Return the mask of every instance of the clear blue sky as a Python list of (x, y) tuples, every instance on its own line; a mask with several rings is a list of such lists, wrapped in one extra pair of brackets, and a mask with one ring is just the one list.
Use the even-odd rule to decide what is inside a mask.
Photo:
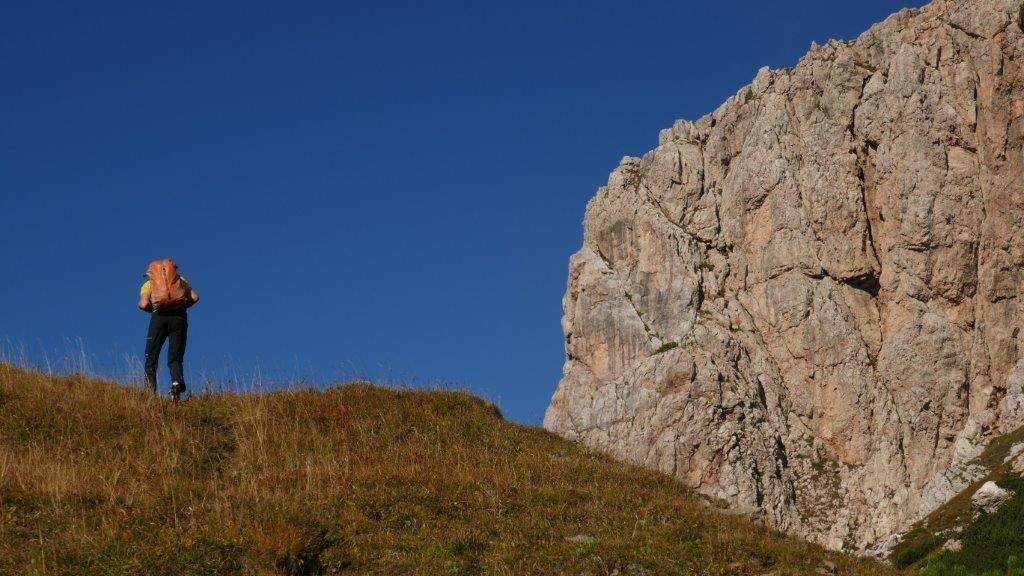
[(219, 379), (259, 372), (267, 379), (322, 383), (351, 377), (471, 389), (493, 400), (515, 421), (538, 423), (560, 376), (564, 344), (559, 323), (569, 255), (580, 247), (584, 205), (623, 155), (639, 155), (656, 145), (658, 129), (705, 114), (752, 79), (760, 66), (790, 67), (815, 39), (852, 38), (893, 11), (921, 0), (674, 2), (123, 2), (7, 2), (0, 11), (0, 302), (0, 337), (11, 356), (32, 362), (57, 361), (80, 339), (96, 372), (123, 374), (127, 355), (140, 356), (148, 318), (133, 307), (146, 263), (156, 257), (173, 256), (204, 298), (193, 312), (186, 368), (197, 388), (202, 375)]

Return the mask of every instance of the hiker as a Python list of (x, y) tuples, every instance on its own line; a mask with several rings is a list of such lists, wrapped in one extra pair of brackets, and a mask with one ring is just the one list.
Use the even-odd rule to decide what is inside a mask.
[(167, 363), (172, 381), (170, 392), (173, 399), (178, 400), (186, 388), (183, 372), (183, 363), (187, 337), (187, 309), (199, 302), (199, 295), (184, 277), (179, 275), (177, 265), (170, 259), (151, 261), (145, 276), (149, 279), (141, 286), (138, 309), (151, 313), (145, 351), (145, 381), (152, 392), (157, 393), (157, 366), (164, 341), (169, 339)]

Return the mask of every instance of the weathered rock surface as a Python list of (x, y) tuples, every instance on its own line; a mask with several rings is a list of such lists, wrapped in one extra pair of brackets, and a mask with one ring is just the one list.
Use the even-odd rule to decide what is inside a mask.
[(948, 540), (943, 544), (942, 549), (948, 551), (952, 552), (956, 552), (962, 550), (963, 544), (961, 540), (953, 538)]
[(997, 511), (999, 507), (1013, 496), (1013, 493), (1000, 487), (994, 481), (988, 481), (983, 484), (972, 496), (971, 500), (973, 508), (984, 513), (991, 513)]
[(1004, 463), (1010, 464), (1011, 470), (1019, 474), (1024, 474), (1024, 443), (1013, 445)]
[(897, 13), (853, 41), (816, 46), (791, 70), (761, 70), (754, 81), (709, 116), (662, 131), (658, 147), (641, 158), (625, 158), (587, 207), (583, 248), (572, 257), (564, 309), (567, 362), (545, 419), (546, 428), (616, 456), (664, 471), (738, 509), (759, 513), (770, 524), (835, 548), (864, 551), (928, 513), (956, 491), (988, 437), (1024, 425), (1024, 357), (1017, 349), (1024, 313), (1020, 305), (1024, 241), (1024, 150), (1024, 51), (1019, 0), (938, 0), (924, 8)]

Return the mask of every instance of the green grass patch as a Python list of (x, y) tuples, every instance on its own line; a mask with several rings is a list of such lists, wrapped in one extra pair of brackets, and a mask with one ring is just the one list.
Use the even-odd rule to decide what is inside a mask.
[(942, 545), (947, 540), (946, 536), (930, 534), (925, 534), (920, 537), (912, 538), (906, 546), (901, 541), (901, 546), (890, 555), (890, 560), (897, 568), (906, 568), (915, 564)]
[(670, 341), (663, 344), (656, 350), (651, 354), (652, 356), (660, 354), (678, 347), (678, 343), (674, 341)]

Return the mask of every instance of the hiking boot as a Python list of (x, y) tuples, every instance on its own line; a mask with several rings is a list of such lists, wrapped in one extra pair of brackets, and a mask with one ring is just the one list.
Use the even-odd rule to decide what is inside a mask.
[(171, 396), (174, 401), (179, 401), (181, 394), (185, 392), (186, 388), (184, 384), (177, 382), (173, 382), (170, 389)]

